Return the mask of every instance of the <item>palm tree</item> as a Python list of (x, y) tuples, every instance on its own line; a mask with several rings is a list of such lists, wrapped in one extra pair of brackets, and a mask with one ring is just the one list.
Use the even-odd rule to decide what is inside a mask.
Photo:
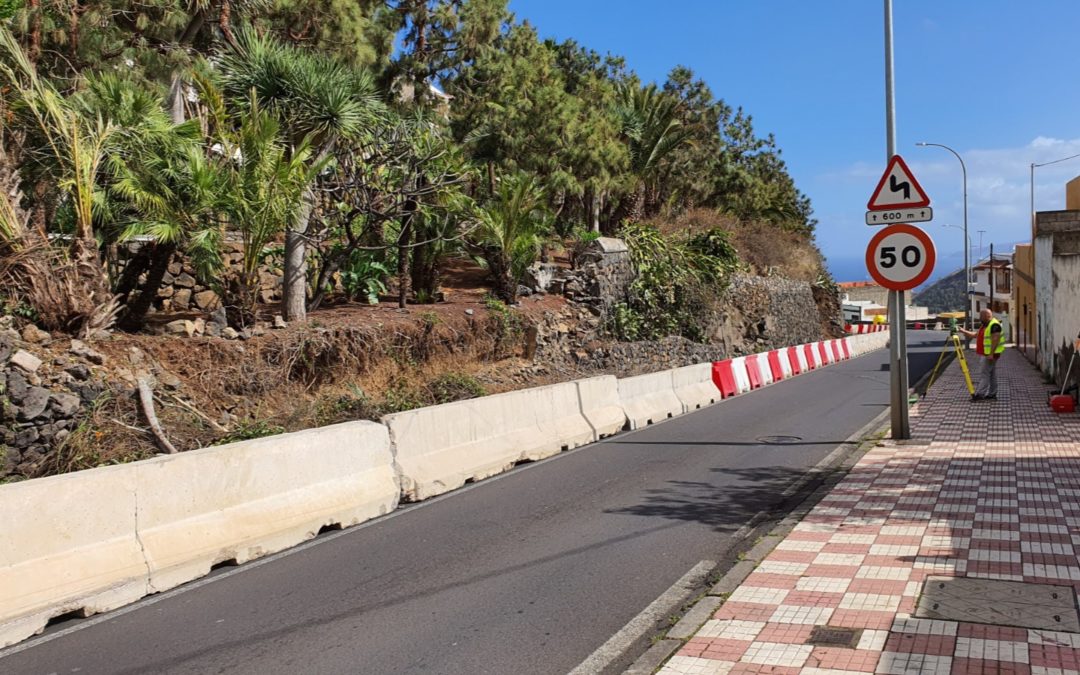
[[(129, 331), (141, 328), (175, 252), (184, 248), (204, 280), (213, 277), (220, 267), (220, 222), (217, 215), (221, 179), (207, 159), (202, 146), (203, 136), (197, 120), (174, 124), (164, 108), (162, 98), (108, 73), (90, 78), (86, 90), (75, 102), (88, 115), (104, 118), (119, 129), (117, 141), (107, 157), (104, 190), (99, 216), (101, 235), (106, 243), (131, 241), (144, 236), (148, 239), (137, 255), (129, 259), (114, 287), (125, 308), (120, 324)], [(136, 296), (131, 298), (142, 273), (146, 275)]]
[(535, 261), (540, 249), (541, 237), (547, 230), (549, 218), (544, 208), (545, 200), (544, 192), (532, 174), (519, 173), (501, 178), (498, 184), (494, 199), (479, 211), (479, 226), (469, 244), (474, 253), (484, 262), (492, 278), (495, 296), (506, 303), (516, 302), (518, 285), (527, 267)]
[(632, 182), (632, 200), (626, 212), (626, 218), (632, 222), (637, 222), (644, 218), (647, 192), (651, 188), (662, 167), (664, 161), (674, 150), (691, 137), (693, 130), (683, 127), (678, 118), (678, 100), (661, 92), (654, 83), (642, 88), (632, 81), (619, 84), (617, 113), (621, 123), (622, 134), (630, 153), (630, 171)]
[[(303, 144), (311, 148), (310, 162), (323, 162), (330, 156), (339, 140), (356, 136), (380, 121), (384, 108), (377, 95), (373, 79), (367, 72), (349, 68), (324, 56), (301, 49), (258, 34), (248, 28), (236, 31), (234, 41), (216, 64), (223, 74), (223, 92), (242, 107), (257, 105), (271, 112), (279, 119), (291, 152)], [(286, 231), (284, 306), (287, 320), (304, 320), (306, 316), (306, 239), (315, 197), (309, 188), (305, 193), (302, 211)]]
[[(110, 325), (115, 317), (117, 305), (109, 289), (107, 272), (99, 255), (94, 226), (94, 214), (97, 209), (99, 172), (118, 128), (101, 118), (84, 115), (69, 98), (65, 98), (47, 81), (40, 78), (35, 68), (8, 29), (0, 28), (0, 82), (9, 89), (20, 104), (29, 126), (37, 132), (41, 145), (32, 150), (60, 189), (73, 217), (75, 233), (65, 254), (50, 247), (44, 231), (34, 233), (23, 227), (8, 233), (21, 238), (36, 237), (36, 242), (14, 242), (14, 247), (24, 250), (24, 260), (28, 265), (35, 254), (39, 259), (30, 267), (52, 271), (43, 277), (34, 272), (19, 273), (10, 263), (0, 270), (8, 283), (17, 283), (34, 306), (46, 327), (61, 330), (78, 330), (85, 334)], [(61, 256), (54, 264), (40, 257)], [(12, 229), (9, 221), (4, 231)]]

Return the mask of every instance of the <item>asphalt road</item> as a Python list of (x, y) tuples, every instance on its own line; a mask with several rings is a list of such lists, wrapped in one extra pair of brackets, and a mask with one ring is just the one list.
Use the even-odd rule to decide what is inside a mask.
[[(54, 627), (55, 638), (0, 658), (1, 673), (248, 673), (260, 675), (306, 673), (560, 674), (573, 668), (698, 562), (716, 558), (735, 531), (756, 513), (777, 503), (781, 489), (880, 413), (888, 404), (887, 351), (880, 350), (640, 431), (617, 437), (499, 477), (333, 536), (267, 563), (244, 566), (106, 616), (108, 620)], [(933, 367), (945, 338), (941, 333), (909, 332), (911, 382)], [(798, 436), (797, 444), (773, 445), (757, 440), (767, 436)]]

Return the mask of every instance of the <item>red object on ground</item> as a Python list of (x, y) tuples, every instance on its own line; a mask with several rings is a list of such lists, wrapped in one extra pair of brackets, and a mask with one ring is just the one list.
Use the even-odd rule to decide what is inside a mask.
[(767, 358), (774, 382), (778, 382), (784, 379), (784, 374), (780, 359), (780, 352), (775, 350), (769, 352)]
[(833, 353), (835, 362), (843, 361), (843, 357), (841, 353), (840, 348), (838, 344), (838, 340), (830, 340), (830, 347)]
[(1055, 412), (1061, 413), (1074, 412), (1075, 408), (1075, 402), (1072, 396), (1067, 394), (1064, 395), (1060, 394), (1050, 396), (1050, 407)]
[(846, 338), (839, 340), (843, 351), (845, 361), (846, 360), (851, 358), (851, 354), (848, 342)]
[(714, 362), (712, 369), (712, 380), (719, 390), (723, 398), (727, 398), (738, 394), (738, 389), (733, 367), (731, 360), (723, 360), (725, 361)]
[(813, 344), (804, 344), (803, 347), (807, 365), (807, 370), (814, 370), (816, 366), (816, 362), (814, 358), (813, 348)]
[(798, 358), (798, 347), (793, 346), (788, 348), (788, 359), (792, 370), (792, 374), (795, 375), (801, 374), (802, 370)]
[(763, 385), (759, 368), (758, 358), (757, 354), (745, 356), (746, 369), (750, 383), (751, 390), (761, 388)]
[(919, 322), (915, 322), (913, 328), (917, 330), (920, 330), (924, 328), (923, 324)]
[(852, 326), (851, 324), (847, 324), (844, 326), (844, 330), (846, 334), (851, 334), (852, 332)]
[(830, 364), (830, 359), (827, 352), (828, 347), (826, 342), (819, 342), (817, 343), (822, 365), (824, 366)]

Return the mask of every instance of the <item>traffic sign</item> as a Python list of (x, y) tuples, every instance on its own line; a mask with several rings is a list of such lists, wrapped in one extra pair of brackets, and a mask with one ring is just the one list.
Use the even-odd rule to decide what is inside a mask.
[(866, 207), (871, 211), (885, 211), (902, 209), (927, 207), (931, 202), (900, 155), (893, 155), (889, 161), (885, 171)]
[(933, 210), (930, 206), (921, 208), (901, 209), (886, 211), (866, 211), (866, 225), (884, 225), (895, 223), (927, 222), (932, 220), (933, 216)]
[(890, 290), (901, 291), (913, 289), (927, 280), (933, 271), (936, 258), (935, 248), (931, 239), (926, 232), (910, 224), (893, 224), (880, 231), (871, 239), (866, 252), (866, 264), (871, 277), (880, 285)]

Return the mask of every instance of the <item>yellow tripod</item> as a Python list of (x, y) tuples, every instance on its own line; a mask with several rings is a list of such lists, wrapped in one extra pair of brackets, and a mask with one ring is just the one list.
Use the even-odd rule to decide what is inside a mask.
[(950, 343), (964, 375), (969, 394), (974, 394), (975, 389), (964, 353), (964, 347), (958, 334), (954, 332), (948, 337), (933, 371), (927, 386), (927, 391), (935, 380), (945, 356), (950, 349)]

